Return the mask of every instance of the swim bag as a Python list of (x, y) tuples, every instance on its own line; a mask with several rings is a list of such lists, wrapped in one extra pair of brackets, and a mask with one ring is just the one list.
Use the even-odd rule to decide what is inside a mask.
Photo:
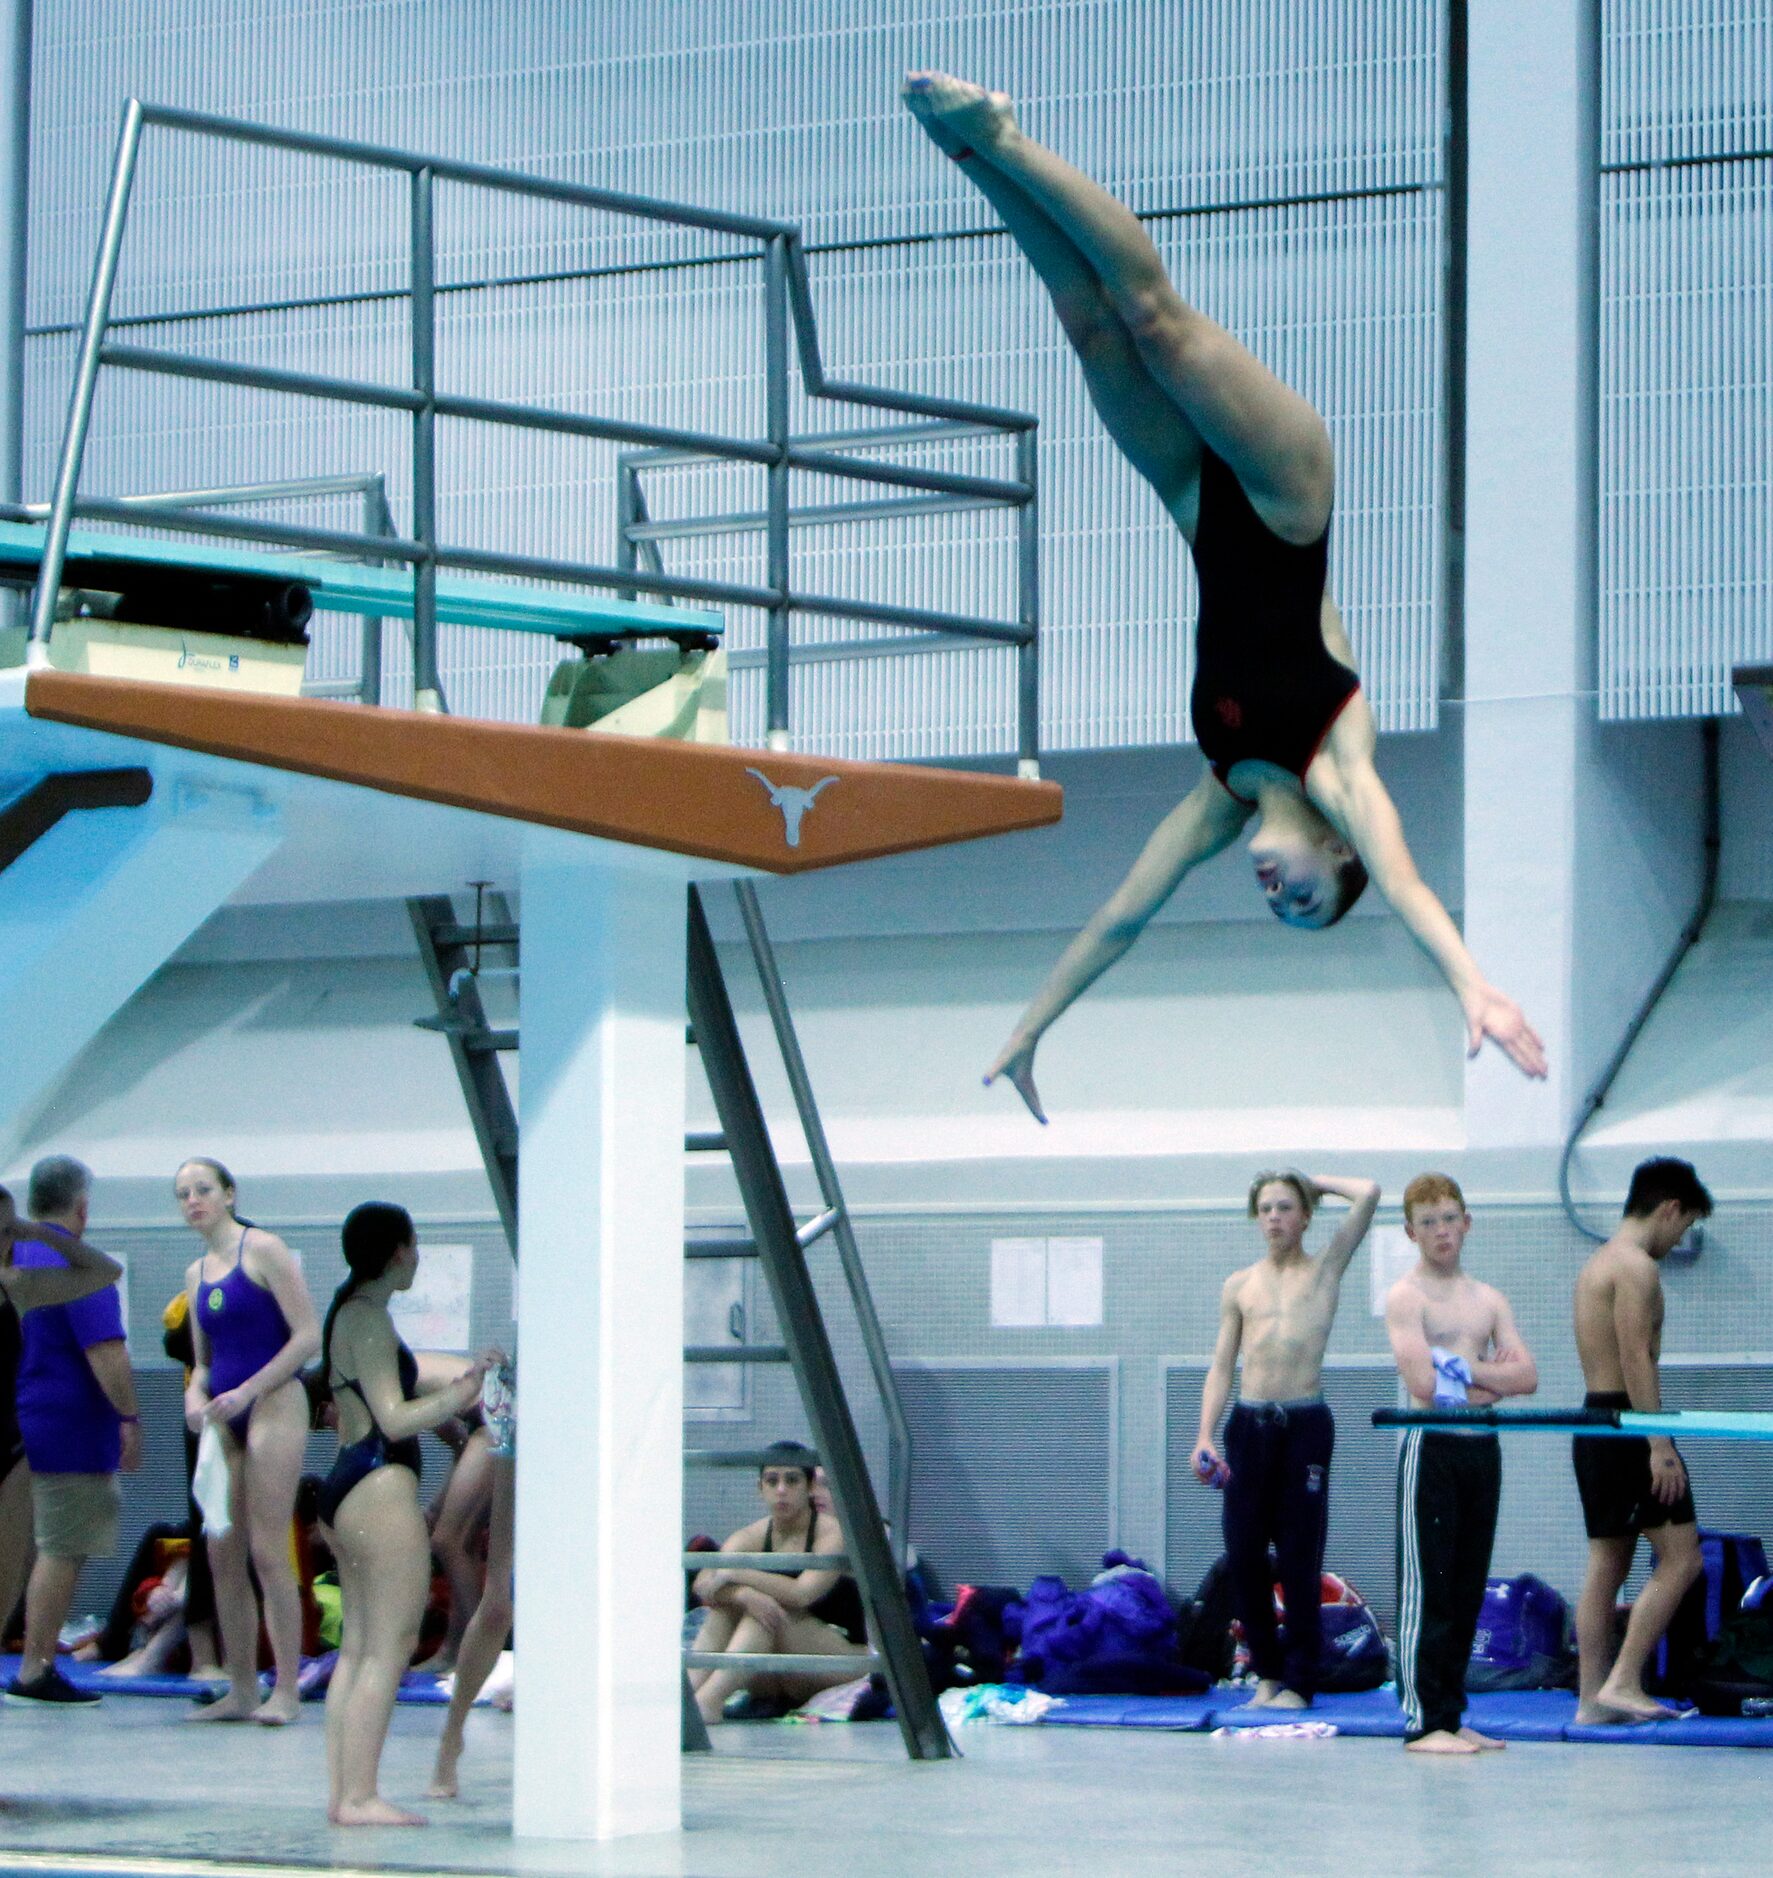
[(1718, 1637), (1726, 1620), (1737, 1612), (1750, 1585), (1769, 1570), (1765, 1546), (1758, 1536), (1699, 1530), (1703, 1571), (1685, 1596), (1648, 1666), (1644, 1686), (1655, 1694), (1688, 1696), (1703, 1670), (1708, 1645)]
[(1473, 1692), (1570, 1687), (1574, 1665), (1568, 1607), (1561, 1594), (1534, 1574), (1489, 1580), (1478, 1620), (1465, 1686)]

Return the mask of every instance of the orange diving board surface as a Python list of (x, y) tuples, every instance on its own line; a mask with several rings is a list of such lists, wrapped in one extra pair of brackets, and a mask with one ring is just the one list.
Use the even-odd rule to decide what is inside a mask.
[(1063, 792), (1055, 783), (888, 763), (852, 761), (478, 720), (318, 699), (213, 691), (42, 670), (31, 673), (25, 686), (25, 711), (42, 719), (602, 839), (784, 875), (1053, 824), (1062, 817)]

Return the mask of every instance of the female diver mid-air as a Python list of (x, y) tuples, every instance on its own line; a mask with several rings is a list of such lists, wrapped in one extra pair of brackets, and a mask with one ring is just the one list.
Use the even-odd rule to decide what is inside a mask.
[(1460, 998), (1472, 1053), (1491, 1037), (1528, 1076), (1545, 1075), (1544, 1047), (1516, 1004), (1484, 979), (1449, 915), (1414, 867), (1397, 812), (1374, 767), (1375, 730), (1340, 616), (1325, 587), (1333, 482), (1332, 446), (1320, 415), (1226, 332), (1179, 297), (1139, 220), (1094, 182), (1022, 133), (1006, 97), (933, 71), (908, 76), (903, 98), (925, 131), (984, 194), (1045, 285), (1110, 437), (1155, 491), (1190, 545), (1201, 588), (1191, 717), (1209, 772), (1158, 827), (1124, 881), (1063, 954), (985, 1078), (1007, 1075), (1037, 1118), (1045, 1121), (1032, 1073), (1035, 1050), (1047, 1027), (1128, 949), (1189, 871), (1223, 850), (1255, 819), (1249, 852), (1269, 907), (1288, 925), (1317, 929), (1340, 920), (1371, 878)]

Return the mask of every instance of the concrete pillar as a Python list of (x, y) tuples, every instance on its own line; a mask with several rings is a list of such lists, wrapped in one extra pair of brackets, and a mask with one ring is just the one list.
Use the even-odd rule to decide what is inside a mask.
[(1546, 1084), (1530, 1085), (1492, 1048), (1467, 1068), (1469, 1170), (1482, 1186), (1548, 1191), (1566, 1131), (1688, 912), (1699, 868), (1698, 735), (1691, 725), (1601, 726), (1596, 701), (1599, 117), (1598, 20), (1593, 0), (1487, 0), (1469, 11), (1469, 180), (1467, 270), (1465, 653), (1465, 935), (1487, 977), (1518, 1000), (1546, 1042), (1552, 1068)]
[(678, 1829), (680, 1704), (685, 890), (680, 864), (648, 854), (609, 867), (588, 844), (538, 830), (531, 836), (522, 877), (522, 1000), (517, 1575), (518, 1644), (513, 1827), (518, 1835), (594, 1839)]
[(1594, 47), (1589, 0), (1497, 0), (1471, 9), (1467, 317), (1465, 933), (1485, 976), (1519, 1001), (1545, 1041), (1553, 1069), (1545, 1085), (1531, 1086), (1492, 1048), (1467, 1070), (1467, 1126), (1473, 1151), (1513, 1149), (1552, 1141), (1582, 1095), (1573, 1046), (1574, 883), (1580, 843), (1574, 787), (1585, 723), (1593, 717), (1594, 394)]

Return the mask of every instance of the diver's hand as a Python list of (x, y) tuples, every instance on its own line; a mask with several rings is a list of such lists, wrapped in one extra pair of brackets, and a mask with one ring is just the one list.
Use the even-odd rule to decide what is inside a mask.
[(988, 1087), (1000, 1076), (1007, 1076), (1020, 1095), (1034, 1118), (1044, 1126), (1048, 1121), (1041, 1104), (1033, 1077), (1032, 1065), (1039, 1038), (1025, 1039), (1018, 1036), (1012, 1038), (985, 1074), (983, 1081)]
[(1486, 1037), (1495, 1041), (1523, 1073), (1534, 1078), (1545, 1078), (1548, 1066), (1543, 1043), (1513, 999), (1486, 984), (1480, 984), (1462, 1001), (1468, 1030), (1468, 1055), (1476, 1057)]

